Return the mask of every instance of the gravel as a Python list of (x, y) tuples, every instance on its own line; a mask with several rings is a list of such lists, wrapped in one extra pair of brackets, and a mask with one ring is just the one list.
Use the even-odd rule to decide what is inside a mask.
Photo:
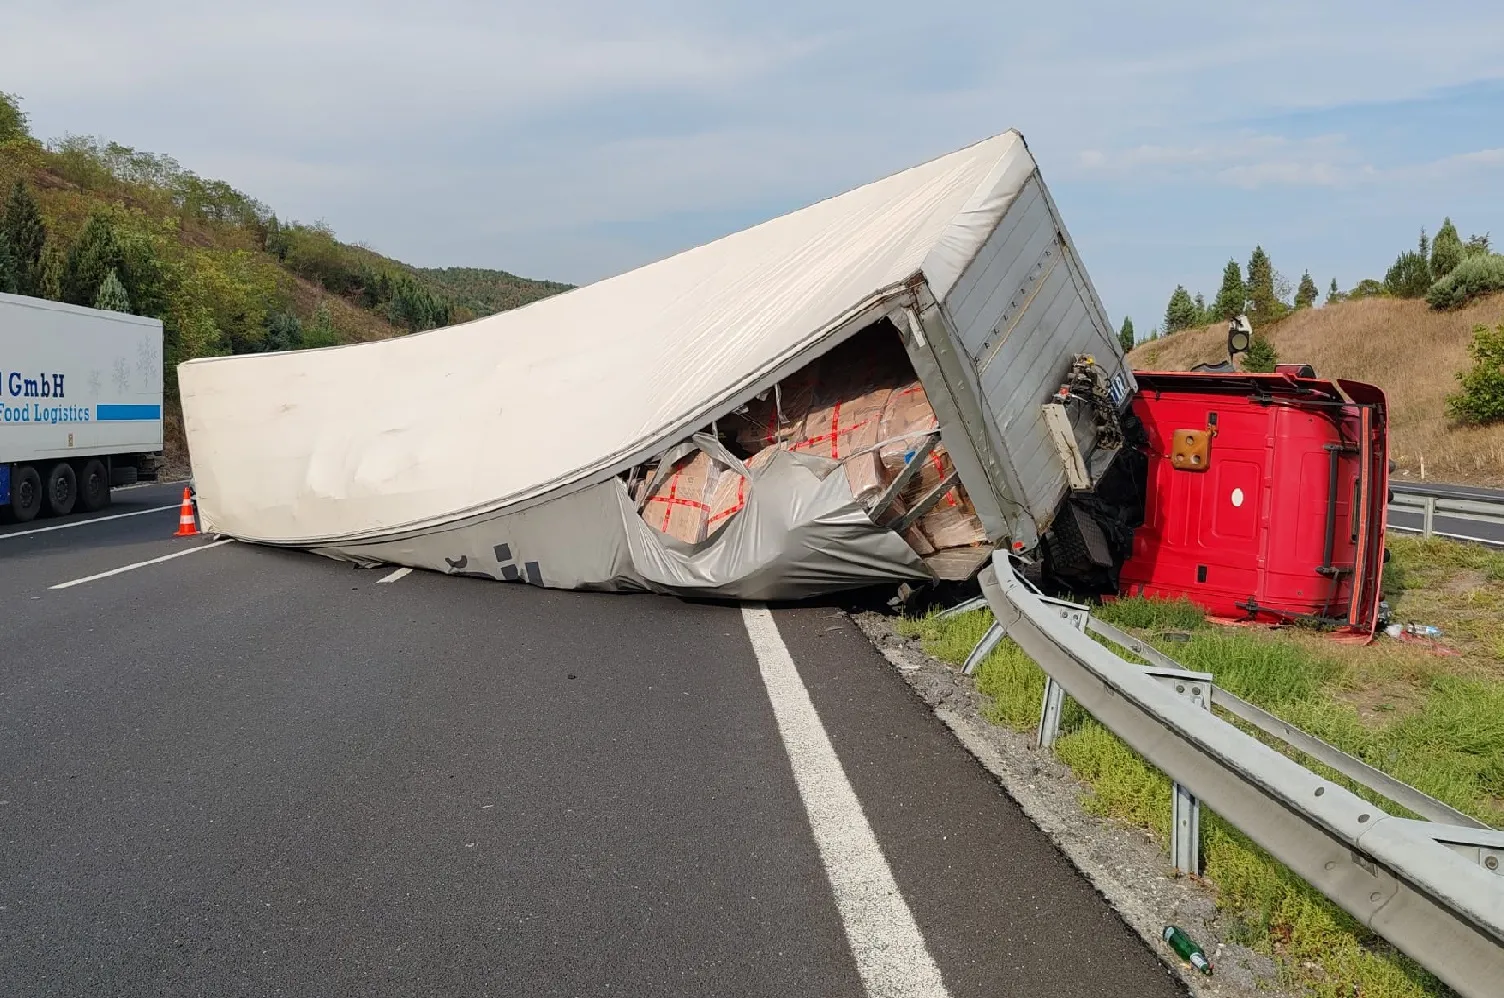
[[(925, 702), (1108, 901), (1186, 983), (1194, 995), (1217, 998), (1292, 998), (1296, 994), (1285, 986), (1275, 960), (1229, 940), (1232, 924), (1219, 915), (1211, 886), (1198, 878), (1178, 876), (1158, 843), (1145, 832), (1089, 813), (1083, 805), (1084, 785), (1053, 755), (1035, 748), (1030, 737), (987, 721), (984, 714), (985, 699), (959, 670), (924, 653), (920, 641), (896, 634), (890, 618), (874, 612), (852, 614), (854, 621)], [(1159, 933), (1167, 923), (1180, 926), (1207, 951), (1216, 970), (1207, 978), (1185, 966), (1164, 944)]]

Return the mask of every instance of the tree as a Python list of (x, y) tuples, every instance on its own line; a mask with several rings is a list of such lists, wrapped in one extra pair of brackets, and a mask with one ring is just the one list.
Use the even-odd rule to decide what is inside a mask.
[(94, 309), (130, 313), (130, 304), (125, 287), (120, 281), (116, 272), (112, 269), (101, 283), (98, 293), (93, 303)]
[(1456, 374), (1462, 386), (1460, 392), (1447, 398), (1448, 415), (1461, 422), (1476, 424), (1496, 422), (1504, 419), (1504, 322), (1491, 330), (1485, 325), (1475, 325), (1473, 342), (1468, 349), (1475, 362), (1472, 370)]
[(265, 251), (276, 257), (280, 261), (285, 261), (291, 245), (291, 240), (288, 234), (282, 227), (276, 216), (272, 214), (266, 223), (265, 236), (263, 247)]
[(1387, 297), (1391, 294), (1385, 283), (1370, 278), (1366, 278), (1358, 282), (1346, 296), (1349, 299), (1357, 300), (1366, 298)]
[(1132, 350), (1136, 343), (1133, 324), (1131, 317), (1125, 317), (1119, 333), (1119, 340), (1122, 350), (1125, 354)]
[(1464, 257), (1469, 258), (1473, 256), (1486, 255), (1490, 253), (1490, 243), (1489, 234), (1471, 236), (1463, 248)]
[(1330, 304), (1341, 301), (1345, 298), (1339, 290), (1337, 281), (1334, 277), (1330, 283), (1326, 299), (1326, 304)]
[(4, 232), (0, 230), (0, 293), (12, 294), (17, 292), (17, 269), (15, 259), (10, 247), (9, 242)]
[(1450, 273), (1464, 257), (1464, 245), (1451, 219), (1447, 216), (1432, 242), (1430, 261), (1430, 270), (1433, 280), (1438, 280)]
[(336, 345), (340, 342), (327, 301), (321, 301), (316, 309), (311, 322), (303, 334), (303, 347), (308, 348), (316, 348)]
[(1201, 326), (1208, 325), (1216, 321), (1216, 316), (1212, 314), (1207, 305), (1204, 294), (1197, 293), (1194, 299), (1197, 315), (1196, 325)]
[(21, 109), (19, 97), (0, 91), (0, 143), (19, 138), (29, 138), (28, 117)]
[(62, 300), (74, 304), (86, 306), (92, 305), (106, 276), (112, 271), (118, 274), (125, 269), (124, 254), (112, 225), (104, 216), (96, 214), (90, 216), (78, 240), (69, 252), (61, 283)]
[(1294, 306), (1297, 310), (1312, 307), (1320, 294), (1309, 272), (1307, 270), (1303, 275), (1295, 295)]
[(0, 228), (9, 243), (15, 269), (15, 281), (19, 294), (39, 296), (40, 264), (47, 237), (47, 232), (38, 205), (25, 184), (19, 178), (15, 183), (6, 204), (3, 223)]
[(1212, 307), (1218, 318), (1225, 320), (1230, 320), (1245, 312), (1247, 305), (1247, 295), (1239, 263), (1230, 259), (1225, 268), (1221, 286)]
[(1429, 243), (1426, 233), (1422, 229), (1417, 249), (1401, 253), (1387, 273), (1383, 282), (1385, 287), (1392, 296), (1403, 298), (1417, 298), (1424, 297), (1433, 283), (1429, 258)]
[(1257, 373), (1270, 373), (1274, 371), (1278, 360), (1276, 351), (1267, 338), (1260, 332), (1255, 332), (1250, 343), (1249, 348), (1242, 356), (1242, 370)]
[(1194, 301), (1184, 286), (1178, 285), (1172, 295), (1167, 306), (1164, 326), (1166, 333), (1172, 333), (1195, 326), (1199, 316)]
[(61, 283), (63, 274), (66, 268), (66, 261), (56, 242), (50, 241), (44, 249), (39, 267), (36, 296), (55, 301), (62, 301)]
[(299, 349), (303, 346), (303, 328), (297, 317), (287, 312), (279, 312), (268, 315), (266, 335), (263, 340), (263, 349), (267, 351), (283, 351)]
[(1280, 306), (1275, 286), (1275, 274), (1269, 255), (1258, 245), (1251, 256), (1247, 270), (1247, 295), (1249, 302), (1249, 314), (1255, 325), (1266, 324), (1282, 317), (1283, 310)]

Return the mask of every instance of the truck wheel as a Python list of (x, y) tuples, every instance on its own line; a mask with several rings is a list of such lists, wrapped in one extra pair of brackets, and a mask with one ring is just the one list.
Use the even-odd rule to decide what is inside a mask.
[(98, 459), (90, 459), (83, 464), (78, 474), (78, 504), (83, 512), (94, 512), (108, 505), (111, 500), (108, 472), (103, 462)]
[(77, 499), (77, 477), (71, 465), (65, 462), (61, 462), (53, 466), (48, 475), (45, 493), (48, 511), (55, 516), (65, 516), (72, 512)]
[(12, 475), (10, 508), (16, 522), (25, 523), (35, 519), (42, 507), (42, 484), (39, 474), (32, 466), (26, 465), (13, 466)]

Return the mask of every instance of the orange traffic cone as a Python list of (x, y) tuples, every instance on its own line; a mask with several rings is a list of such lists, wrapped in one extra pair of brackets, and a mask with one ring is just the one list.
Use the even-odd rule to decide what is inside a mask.
[(199, 531), (197, 527), (190, 489), (185, 486), (180, 511), (180, 524), (175, 536), (181, 537), (198, 535)]

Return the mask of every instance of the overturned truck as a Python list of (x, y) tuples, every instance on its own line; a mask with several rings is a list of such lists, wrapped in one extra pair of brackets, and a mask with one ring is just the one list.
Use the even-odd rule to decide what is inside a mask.
[(969, 578), (1000, 547), (1043, 564), (1052, 580), (1080, 591), (1113, 589), (1145, 510), (1146, 456), (1126, 439), (1143, 431), (1130, 406), (1138, 386), (1023, 137), (1012, 132), (610, 280), (494, 316), (397, 339), (301, 352), (188, 361), (178, 373), (203, 528), (256, 543), (307, 548), (332, 557), (562, 588), (753, 599), (798, 598), (881, 582)]

